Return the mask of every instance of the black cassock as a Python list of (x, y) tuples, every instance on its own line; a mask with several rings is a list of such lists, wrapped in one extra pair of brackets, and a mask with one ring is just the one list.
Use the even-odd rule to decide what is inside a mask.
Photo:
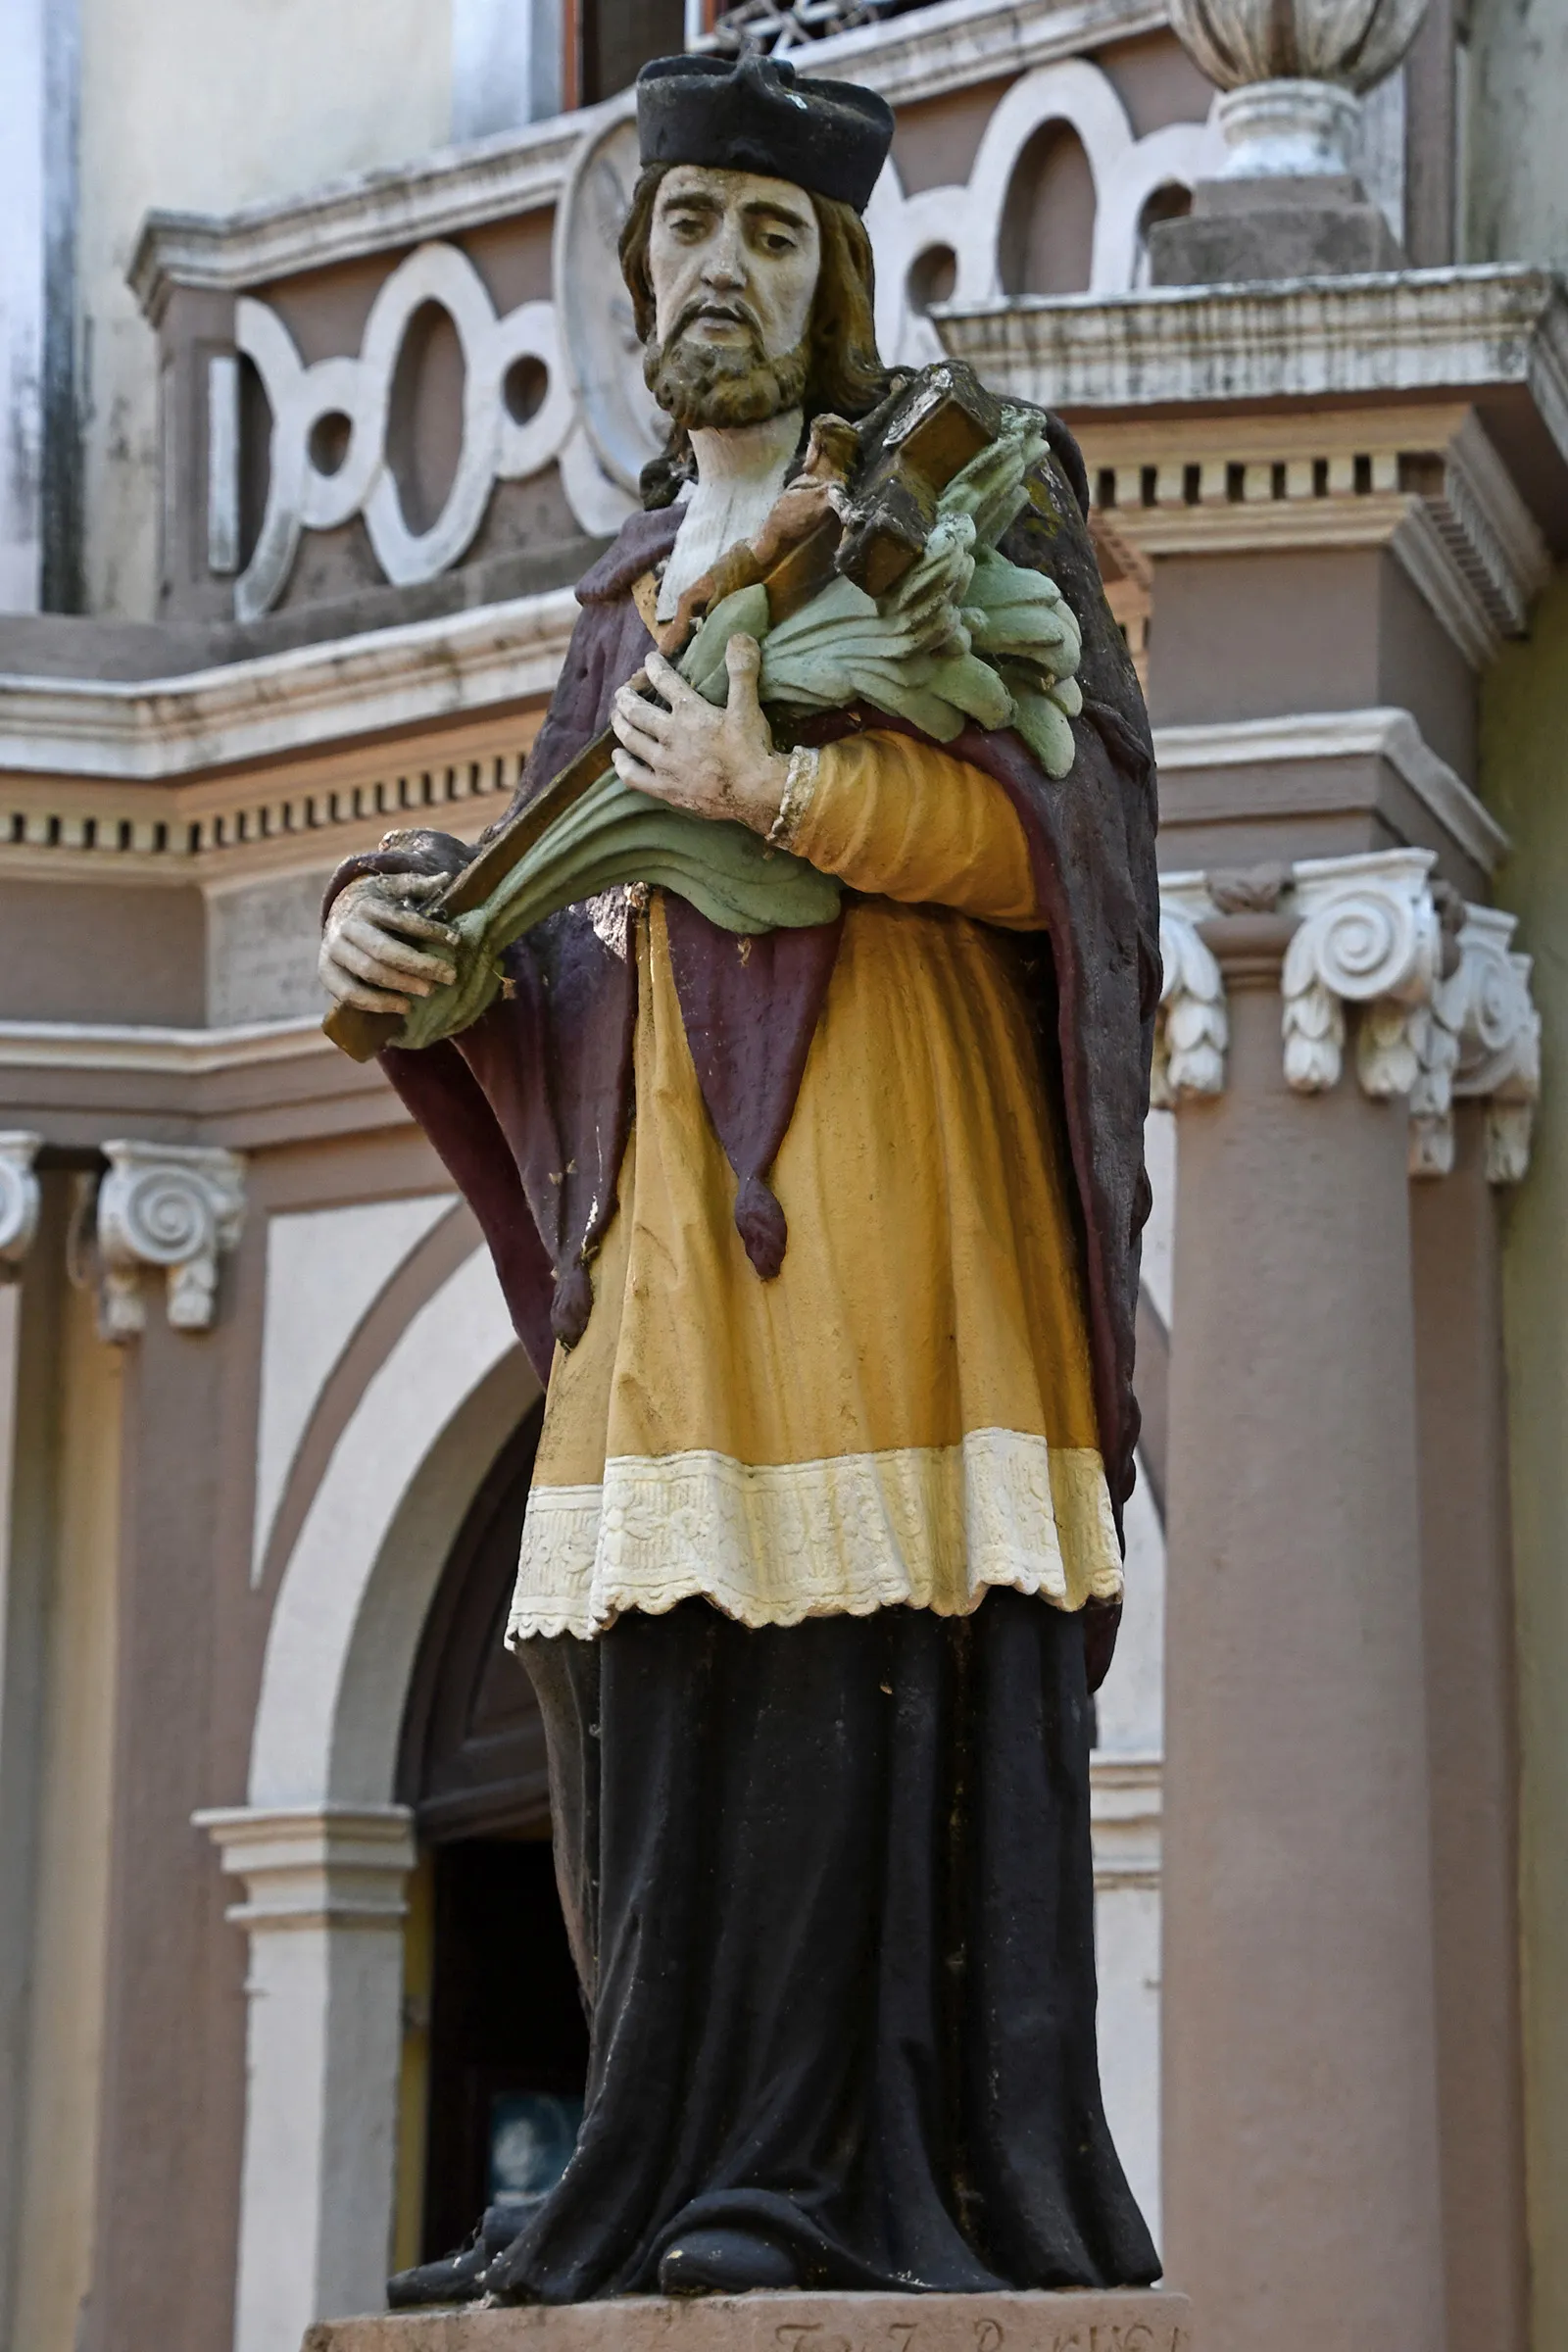
[(1090, 1715), (1081, 1622), (1035, 1598), (997, 1589), (961, 1620), (902, 1608), (758, 1631), (693, 1598), (661, 1618), (628, 1613), (595, 1642), (562, 1636), (521, 1645), (548, 1729), (560, 1885), (592, 2022), (583, 2133), (564, 2177), (483, 2283), (508, 2299), (559, 2302), (656, 2289), (662, 2253), (692, 2231), (733, 2228), (789, 2253), (802, 2287), (960, 2290), (1151, 2283), (1160, 2265), (1109, 2139), (1098, 2078), (1089, 1785)]

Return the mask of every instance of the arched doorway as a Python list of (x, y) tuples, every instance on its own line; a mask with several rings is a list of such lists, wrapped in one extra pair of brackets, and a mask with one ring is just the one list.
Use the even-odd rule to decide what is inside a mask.
[(526, 1673), (503, 1642), (543, 1402), (539, 1402), (503, 1446), (475, 1496), (447, 1559), (425, 1624), (409, 1690), (400, 1745), (396, 1795), (414, 1814), (419, 1853), (411, 1893), (405, 1998), (405, 2099), (398, 2226), (398, 2260), (430, 2259), (462, 2243), (488, 2202), (521, 2202), (551, 2186), (563, 2169), (580, 2119), (587, 2056), (586, 2027), (554, 1880), (544, 1735)]

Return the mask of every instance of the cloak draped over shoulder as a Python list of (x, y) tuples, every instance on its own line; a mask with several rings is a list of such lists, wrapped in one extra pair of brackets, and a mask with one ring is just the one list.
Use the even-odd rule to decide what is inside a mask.
[[(1010, 561), (1050, 571), (1073, 608), (1083, 634), (1075, 763), (1065, 779), (1051, 781), (1017, 735), (970, 728), (945, 750), (1002, 786), (1023, 828), (1041, 925), (1019, 964), (1040, 1037), (1045, 1082), (1059, 1101), (1080, 1239), (1094, 1405), (1111, 1508), (1118, 1520), (1131, 1486), (1138, 1420), (1131, 1374), (1141, 1233), (1149, 1205), (1142, 1138), (1159, 976), (1153, 756), (1137, 676), (1105, 601), (1075, 485), (1082, 477), (1075, 448), (1053, 419), (1052, 450), (1031, 478), (1031, 504), (1002, 545)], [(553, 1336), (569, 1347), (583, 1336), (594, 1299), (587, 1269), (613, 1218), (632, 1117), (639, 973), (627, 940), (624, 893), (559, 913), (506, 953), (512, 990), (462, 1035), (416, 1054), (388, 1051), (387, 1072), (474, 1207), (493, 1250), (518, 1336), (544, 1378)], [(759, 1274), (775, 1274), (789, 1246), (783, 1211), (766, 1181), (786, 1132), (839, 954), (843, 922), (762, 935), (743, 958), (734, 940), (675, 897), (663, 901), (670, 971), (705, 1107), (736, 1180), (735, 1222)], [(559, 686), (518, 791), (522, 806), (608, 723), (613, 693), (643, 662), (652, 645), (630, 590), (673, 545), (679, 509), (635, 514), (577, 590), (582, 607)], [(441, 836), (419, 835), (340, 868), (332, 890), (368, 870), (454, 868), (467, 854)], [(816, 739), (897, 726), (881, 713), (857, 710), (821, 722)], [(1116, 1608), (1090, 1603), (1094, 1680), (1107, 1663)], [(523, 1200), (539, 1244), (515, 1231)]]

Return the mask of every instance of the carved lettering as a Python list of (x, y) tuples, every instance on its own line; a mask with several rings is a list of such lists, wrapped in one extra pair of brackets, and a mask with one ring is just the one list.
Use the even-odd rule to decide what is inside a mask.
[(976, 2322), (975, 2327), (976, 2352), (999, 2352), (1005, 2339), (1004, 2328), (993, 2318), (986, 2317)]
[(1052, 2352), (1193, 2352), (1190, 2332), (1178, 2323), (1156, 2329), (1151, 2322), (1139, 2319), (1124, 2325), (1120, 2322), (1078, 2321), (1053, 2334)]

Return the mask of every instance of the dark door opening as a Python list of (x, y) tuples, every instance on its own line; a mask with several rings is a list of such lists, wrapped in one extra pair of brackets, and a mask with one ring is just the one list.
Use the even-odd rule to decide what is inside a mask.
[(541, 1840), (465, 1838), (442, 1845), (435, 1854), (435, 1962), (431, 2015), (424, 2244), (427, 2259), (460, 2245), (489, 2202), (521, 2203), (551, 2187), (564, 2170), (580, 2123), (587, 2055), (586, 2027), (555, 1886), (550, 1846)]
[(503, 1448), (475, 1498), (450, 1555), (428, 1616), (410, 1689), (400, 1749), (399, 1795), (415, 1809), (419, 1838), (434, 1879), (420, 2259), (448, 2253), (466, 2239), (488, 2202), (520, 2202), (549, 2188), (564, 2167), (580, 2120), (587, 2060), (586, 2026), (554, 1878), (543, 1731), (526, 1673), (503, 1642), (540, 1418), (537, 1406)]

